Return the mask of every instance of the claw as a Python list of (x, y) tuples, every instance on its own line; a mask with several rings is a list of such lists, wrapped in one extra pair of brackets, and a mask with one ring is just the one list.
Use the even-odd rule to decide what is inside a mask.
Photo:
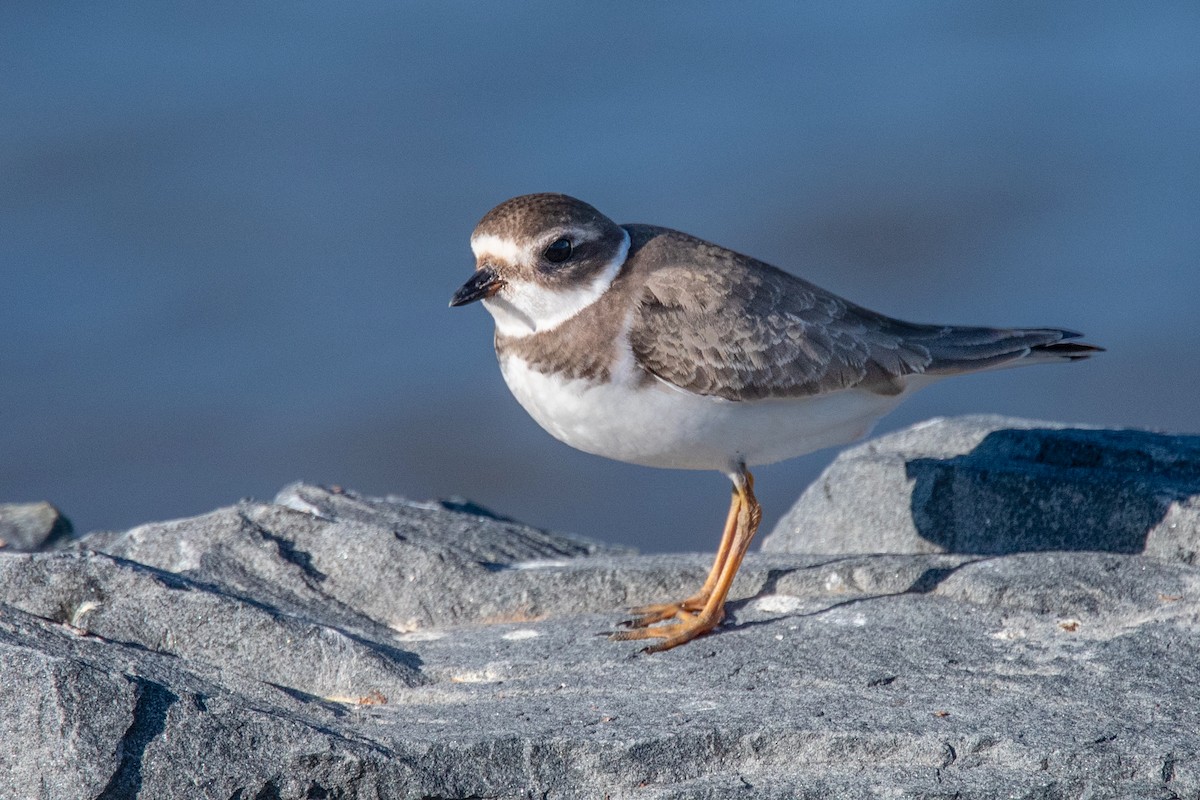
[(674, 621), (661, 625), (640, 627), (614, 632), (609, 635), (611, 641), (631, 641), (647, 639), (662, 639), (662, 641), (649, 646), (642, 651), (647, 653), (660, 652), (674, 647), (708, 633), (719, 625), (723, 617), (723, 612), (708, 615), (681, 611)]
[(753, 477), (741, 464), (736, 472), (729, 475), (734, 483), (734, 493), (718, 553), (703, 587), (694, 595), (680, 602), (645, 605), (630, 609), (634, 617), (619, 624), (627, 629), (608, 634), (612, 641), (662, 639), (641, 651), (647, 653), (660, 652), (690, 641), (715, 629), (724, 618), (724, 604), (734, 578), (761, 519), (761, 509), (753, 493)]
[(702, 612), (708, 600), (707, 596), (698, 594), (679, 602), (652, 604), (634, 607), (628, 610), (635, 617), (618, 623), (623, 626), (633, 628), (641, 628), (672, 619), (682, 619), (686, 616), (691, 616)]

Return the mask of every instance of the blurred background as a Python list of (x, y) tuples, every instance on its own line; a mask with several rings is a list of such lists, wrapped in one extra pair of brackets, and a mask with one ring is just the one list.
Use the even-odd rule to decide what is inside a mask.
[[(493, 357), (491, 319), (480, 306), (450, 310), (446, 301), (474, 268), (467, 237), (488, 208), (515, 194), (552, 190), (579, 196), (616, 220), (676, 227), (783, 267), (876, 310), (915, 321), (1074, 327), (1110, 351), (1086, 363), (959, 378), (924, 391), (880, 423), (879, 433), (937, 415), (989, 412), (1094, 424), (1197, 432), (1200, 404), (1200, 4), (875, 2), (834, 4), (373, 2), (158, 4), (3, 2), (0, 17), (0, 501), (54, 501), (82, 531), (200, 513), (249, 495), (267, 499), (295, 478), (417, 498), (460, 495), (532, 524), (657, 551), (715, 549), (729, 494), (722, 475), (655, 470), (605, 461), (560, 445), (528, 418), (506, 390)], [(757, 472), (767, 531), (835, 454), (822, 452)]]

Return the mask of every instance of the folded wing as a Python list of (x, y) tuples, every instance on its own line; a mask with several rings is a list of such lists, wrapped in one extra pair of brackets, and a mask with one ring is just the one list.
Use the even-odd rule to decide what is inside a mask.
[(1101, 348), (1067, 341), (1080, 334), (1060, 329), (1014, 329), (921, 325), (900, 321), (865, 309), (783, 271), (730, 252), (730, 258), (715, 268), (674, 265), (658, 268), (646, 280), (629, 334), (636, 361), (649, 374), (689, 392), (737, 401), (808, 396), (855, 387), (886, 394), (903, 391), (905, 377), (920, 374), (949, 375), (1002, 367), (1025, 359), (1029, 362), (1082, 359)]

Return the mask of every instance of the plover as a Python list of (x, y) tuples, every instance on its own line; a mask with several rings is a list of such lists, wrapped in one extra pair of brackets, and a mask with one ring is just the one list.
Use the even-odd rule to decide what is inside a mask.
[(520, 404), (554, 437), (580, 450), (625, 462), (665, 468), (719, 470), (732, 480), (733, 496), (715, 561), (700, 591), (685, 600), (638, 607), (614, 640), (656, 639), (647, 652), (667, 650), (709, 632), (723, 620), (726, 596), (762, 516), (749, 469), (858, 439), (908, 394), (943, 377), (1015, 365), (1080, 360), (1101, 349), (1071, 340), (1081, 334), (1056, 328), (1012, 329), (914, 324), (875, 313), (770, 265), (675, 230), (640, 224), (618, 225), (585, 202), (560, 194), (532, 194), (505, 201), (484, 215), (470, 238), (477, 270), (450, 300), (451, 307), (481, 301), (495, 320), (495, 348), (504, 380)]

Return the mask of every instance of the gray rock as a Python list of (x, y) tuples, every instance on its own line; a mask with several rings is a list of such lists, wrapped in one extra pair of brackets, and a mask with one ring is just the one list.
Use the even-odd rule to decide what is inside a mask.
[(1052, 550), (1090, 550), (1145, 554), (1192, 564), (1200, 552), (1200, 437), (1158, 434), (1144, 431), (1073, 428), (1056, 423), (978, 416), (935, 420), (845, 450), (803, 496), (763, 542), (763, 551), (803, 553), (955, 553), (996, 554)]
[(283, 613), (252, 599), (236, 596), (174, 574), (97, 552), (16, 554), (0, 556), (0, 603), (66, 626), (81, 635), (92, 635), (192, 661), (200, 661), (220, 670), (241, 671), (254, 678), (315, 696), (358, 697), (360, 686), (389, 691), (423, 682), (414, 656), (388, 643), (374, 641), (357, 631), (349, 631)]
[(405, 764), (389, 762), (388, 751), (356, 735), (345, 722), (349, 714), (337, 705), (250, 679), (215, 681), (202, 664), (90, 634), (0, 603), (0, 673), (6, 677), (0, 690), (0, 734), (7, 745), (0, 750), (0, 796), (3, 800), (158, 797), (220, 798), (239, 797), (319, 797), (324, 786), (335, 796), (340, 787), (353, 787), (346, 796), (407, 797)]
[[(486, 515), (447, 509), (436, 503), (419, 503), (393, 498), (371, 498), (299, 484), (282, 489), (274, 504), (247, 502), (196, 518), (141, 526), (124, 533), (93, 535), (79, 545), (173, 572), (293, 613), (359, 628), (365, 618), (380, 626), (401, 631), (436, 624), (530, 615), (587, 607), (589, 598), (578, 590), (544, 592), (538, 579), (523, 581), (508, 574), (553, 565), (567, 565), (580, 556), (629, 552)], [(528, 593), (502, 594), (495, 589), (498, 584), (529, 586)]]
[(0, 547), (20, 551), (32, 551), (55, 545), (69, 538), (73, 532), (73, 527), (69, 519), (50, 503), (44, 501), (36, 503), (14, 503), (0, 504)]
[(1200, 786), (1200, 566), (1138, 554), (1075, 552), (857, 555), (751, 554), (742, 569), (723, 629), (686, 646), (652, 656), (598, 636), (623, 616), (620, 606), (689, 594), (704, 577), (709, 555), (637, 557), (484, 515), (293, 485), (272, 504), (245, 503), (206, 516), (88, 537), (75, 552), (0, 556), (0, 737), (0, 797), (304, 797), (923, 798), (1196, 797)]

